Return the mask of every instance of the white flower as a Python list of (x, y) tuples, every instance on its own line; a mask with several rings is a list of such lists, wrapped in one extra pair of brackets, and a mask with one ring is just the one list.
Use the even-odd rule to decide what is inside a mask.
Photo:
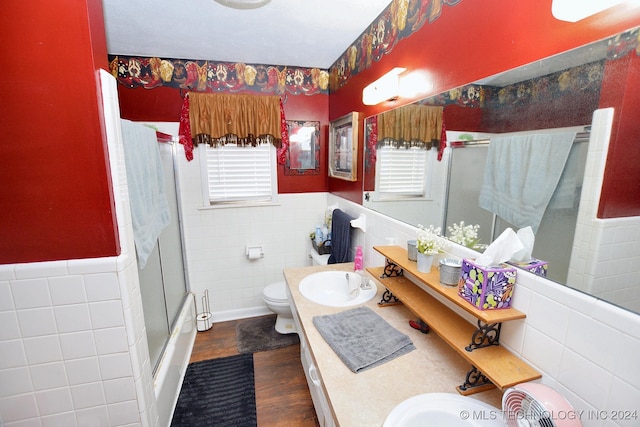
[(427, 228), (421, 225), (418, 225), (417, 242), (417, 251), (427, 255), (434, 255), (443, 251), (443, 250), (448, 244), (445, 238), (440, 235), (441, 231), (440, 227), (434, 227), (431, 225)]
[(480, 226), (478, 224), (474, 225), (465, 225), (464, 221), (460, 221), (460, 224), (454, 224), (448, 227), (449, 235), (448, 239), (453, 242), (467, 247), (472, 248), (478, 244), (479, 239), (477, 234)]

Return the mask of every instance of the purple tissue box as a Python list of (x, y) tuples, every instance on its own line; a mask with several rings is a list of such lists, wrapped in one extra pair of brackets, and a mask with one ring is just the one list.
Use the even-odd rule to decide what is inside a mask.
[(533, 273), (542, 277), (547, 277), (548, 263), (549, 262), (533, 258), (528, 262), (508, 262), (512, 265)]
[(461, 276), (458, 282), (458, 292), (460, 296), (480, 310), (502, 309), (509, 308), (511, 304), (511, 300), (516, 279), (516, 269), (505, 264), (501, 264), (500, 267), (487, 267), (476, 265), (472, 260), (466, 259), (462, 259)]

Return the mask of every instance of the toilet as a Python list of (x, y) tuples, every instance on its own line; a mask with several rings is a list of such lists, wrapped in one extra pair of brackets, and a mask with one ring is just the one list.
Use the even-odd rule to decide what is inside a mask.
[[(263, 300), (268, 309), (277, 314), (275, 327), (276, 331), (282, 334), (298, 333), (292, 314), (286, 290), (286, 282), (282, 281), (267, 285), (263, 291)], [(328, 261), (329, 255), (319, 255), (315, 250), (310, 250), (309, 254), (312, 260), (313, 265), (327, 265)]]
[(294, 322), (286, 291), (286, 282), (282, 281), (267, 285), (263, 291), (263, 300), (268, 309), (277, 314), (275, 326), (276, 331), (282, 334), (297, 333), (298, 331)]
[(326, 254), (322, 255), (318, 254), (314, 249), (310, 249), (309, 252), (309, 257), (310, 257), (312, 261), (312, 265), (327, 265), (329, 260), (330, 254)]

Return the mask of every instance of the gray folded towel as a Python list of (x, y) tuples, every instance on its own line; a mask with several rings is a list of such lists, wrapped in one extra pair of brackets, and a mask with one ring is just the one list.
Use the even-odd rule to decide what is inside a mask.
[(395, 329), (371, 309), (367, 307), (359, 307), (330, 315), (318, 316), (313, 318), (313, 323), (324, 339), (349, 369), (356, 373), (378, 366), (415, 349), (414, 345), (409, 337)]

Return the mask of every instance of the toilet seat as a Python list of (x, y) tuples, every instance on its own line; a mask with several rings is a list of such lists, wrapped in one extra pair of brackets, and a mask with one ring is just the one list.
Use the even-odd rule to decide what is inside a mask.
[(280, 304), (288, 304), (288, 298), (286, 292), (286, 284), (283, 280), (269, 285), (264, 288), (263, 295), (265, 300), (273, 303)]

